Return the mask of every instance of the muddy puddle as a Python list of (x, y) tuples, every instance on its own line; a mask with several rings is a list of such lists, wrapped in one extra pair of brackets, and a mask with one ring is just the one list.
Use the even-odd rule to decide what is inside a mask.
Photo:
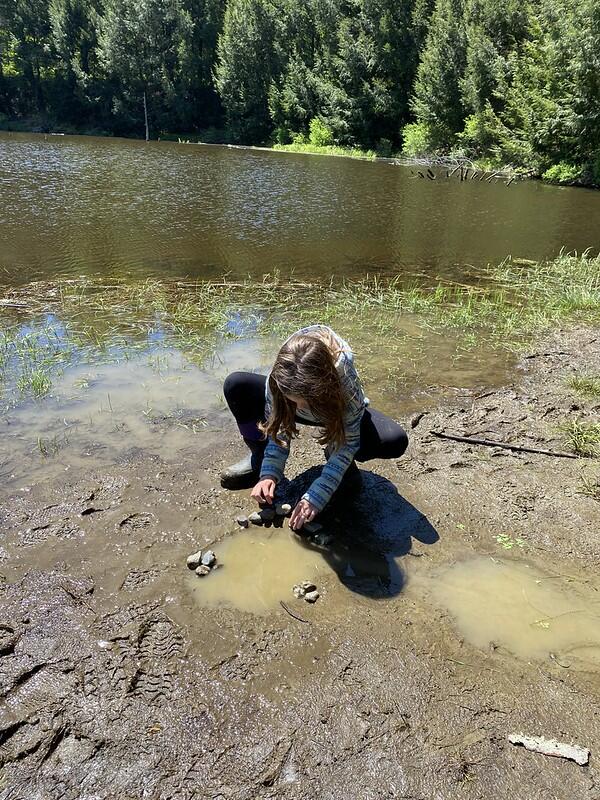
[(551, 659), (563, 667), (598, 670), (600, 666), (600, 592), (590, 580), (582, 581), (573, 576), (550, 574), (530, 564), (488, 557), (478, 557), (446, 567), (433, 575), (416, 578), (415, 585), (427, 591), (429, 597), (438, 605), (448, 610), (462, 636), (473, 645), (488, 652), (492, 649), (503, 648), (520, 658), (535, 661)]
[(298, 605), (291, 588), (304, 580), (318, 581), (318, 577), (328, 570), (320, 552), (303, 547), (287, 528), (271, 528), (267, 530), (241, 532), (222, 541), (215, 547), (220, 567), (201, 579), (191, 573), (187, 580), (189, 588), (196, 602), (202, 605), (217, 607), (225, 606), (256, 614), (265, 614), (279, 605), (280, 601)]

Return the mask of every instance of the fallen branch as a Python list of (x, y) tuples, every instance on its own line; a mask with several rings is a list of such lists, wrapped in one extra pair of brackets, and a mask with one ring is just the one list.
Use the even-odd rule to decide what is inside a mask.
[(436, 437), (446, 439), (477, 445), (495, 447), (520, 452), (536, 453), (556, 457), (572, 458), (576, 459), (580, 457), (576, 454), (559, 451), (554, 451), (530, 447), (515, 445), (509, 443), (449, 434), (433, 430), (429, 432)]
[(282, 600), (280, 602), (281, 607), (293, 618), (301, 622), (306, 624), (310, 624), (309, 620), (304, 619), (291, 610)]

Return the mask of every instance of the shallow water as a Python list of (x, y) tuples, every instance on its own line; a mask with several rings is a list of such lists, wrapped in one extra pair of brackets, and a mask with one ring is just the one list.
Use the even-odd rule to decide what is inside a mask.
[(286, 527), (261, 530), (248, 529), (225, 539), (214, 546), (220, 567), (201, 579), (193, 573), (188, 579), (188, 585), (196, 601), (202, 605), (221, 607), (226, 606), (256, 614), (263, 614), (278, 606), (280, 601), (287, 602), (301, 617), (307, 602), (296, 600), (292, 592), (292, 586), (305, 580), (313, 580), (318, 586), (318, 576), (328, 569), (320, 553), (302, 546), (288, 529), (286, 522)]
[(553, 659), (562, 666), (584, 669), (600, 669), (600, 592), (590, 580), (582, 581), (573, 576), (551, 575), (530, 564), (487, 557), (478, 557), (451, 565), (432, 575), (415, 578), (415, 587), (426, 590), (431, 599), (450, 613), (460, 633), (473, 645), (489, 652), (491, 647), (502, 647), (520, 658), (531, 660)]

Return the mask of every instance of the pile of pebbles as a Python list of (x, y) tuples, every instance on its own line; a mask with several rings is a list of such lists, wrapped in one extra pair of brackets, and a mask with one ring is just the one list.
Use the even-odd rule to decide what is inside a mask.
[[(278, 503), (273, 506), (262, 507), (260, 511), (251, 512), (248, 516), (242, 515), (237, 515), (236, 521), (240, 527), (248, 528), (250, 524), (260, 526), (271, 524), (282, 518), (291, 516), (292, 506), (288, 503)], [(323, 527), (319, 522), (305, 522), (301, 530), (311, 535), (319, 534)]]
[(188, 556), (187, 561), (187, 566), (190, 570), (194, 570), (198, 577), (204, 577), (217, 567), (217, 558), (215, 554), (212, 550), (208, 550), (203, 553), (201, 550)]
[(292, 591), (295, 597), (299, 599), (303, 599), (307, 602), (314, 603), (319, 599), (320, 595), (315, 584), (310, 581), (306, 580), (292, 587)]

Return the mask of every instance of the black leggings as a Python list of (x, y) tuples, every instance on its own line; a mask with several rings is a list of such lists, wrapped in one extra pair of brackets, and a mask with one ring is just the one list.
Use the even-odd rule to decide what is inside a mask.
[[(264, 375), (245, 372), (234, 372), (227, 377), (224, 383), (224, 396), (244, 438), (256, 441), (263, 438), (256, 424), (265, 420), (265, 389), (266, 379)], [(404, 429), (390, 418), (374, 409), (367, 408), (362, 418), (360, 433), (360, 447), (354, 459), (361, 462), (377, 458), (387, 459), (400, 457), (407, 448), (408, 438)], [(301, 419), (297, 418), (298, 424), (309, 424)]]

